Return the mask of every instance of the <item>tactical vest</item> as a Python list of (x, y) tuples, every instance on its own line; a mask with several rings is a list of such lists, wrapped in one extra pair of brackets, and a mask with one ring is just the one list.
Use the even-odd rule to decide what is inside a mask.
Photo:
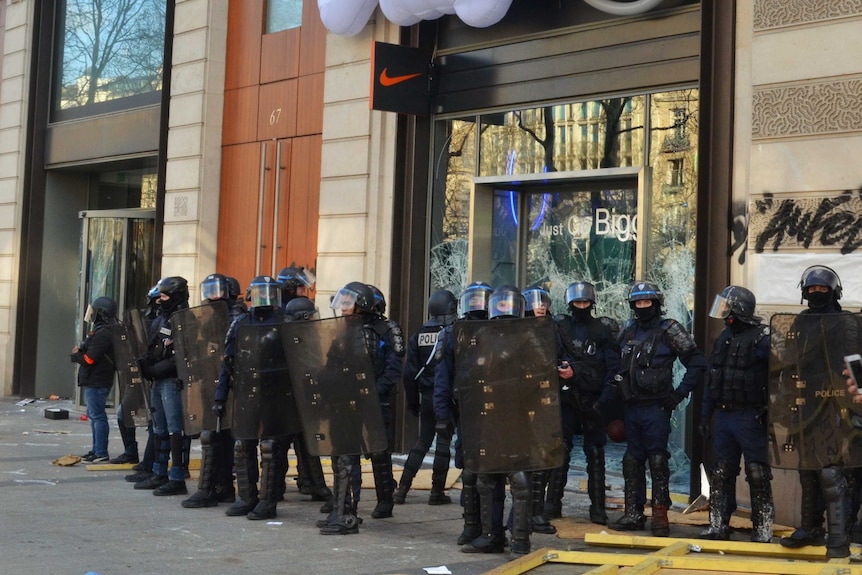
[(623, 382), (621, 391), (625, 400), (661, 399), (668, 396), (673, 389), (673, 362), (667, 365), (654, 365), (654, 357), (659, 346), (666, 345), (663, 341), (665, 332), (678, 323), (670, 319), (664, 319), (657, 325), (641, 340), (634, 340), (636, 324), (632, 323), (626, 327), (621, 335), (621, 367), (628, 373), (627, 381)]
[(763, 407), (767, 404), (768, 362), (756, 360), (756, 348), (759, 343), (768, 333), (768, 326), (754, 326), (734, 335), (729, 328), (724, 330), (714, 344), (707, 377), (706, 387), (712, 401), (721, 406), (732, 407)]
[(417, 383), (421, 389), (433, 389), (434, 383), (434, 372), (437, 361), (437, 356), (436, 349), (442, 346), (442, 339), (444, 326), (440, 325), (426, 325), (421, 327), (417, 334), (417, 341), (418, 351), (416, 361), (420, 372), (417, 376)]
[(363, 332), (367, 351), (372, 361), (375, 377), (380, 377), (385, 370), (387, 345), (391, 345), (392, 351), (399, 357), (403, 357), (405, 350), (402, 331), (400, 327), (396, 322), (378, 317), (363, 325)]
[(606, 368), (602, 352), (608, 343), (608, 335), (606, 326), (599, 319), (593, 319), (585, 323), (585, 331), (582, 339), (578, 339), (575, 335), (573, 320), (568, 316), (563, 316), (558, 322), (565, 348), (574, 360), (570, 365), (574, 373), (572, 380), (576, 385), (579, 391), (590, 394), (601, 394), (606, 373)]

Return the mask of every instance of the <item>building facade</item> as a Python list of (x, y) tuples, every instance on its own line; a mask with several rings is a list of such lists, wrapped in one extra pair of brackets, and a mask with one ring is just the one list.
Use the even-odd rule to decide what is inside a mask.
[[(846, 309), (862, 306), (857, 249), (862, 197), (854, 159), (862, 150), (857, 87), (862, 74), (861, 7), (857, 2), (785, 0), (664, 0), (643, 14), (611, 14), (584, 2), (514, 1), (500, 21), (482, 29), (469, 26), (453, 15), (402, 28), (378, 9), (349, 36), (325, 31), (316, 2), (261, 0), (142, 0), (134, 4), (163, 22), (160, 45), (153, 26), (140, 27), (164, 52), (163, 66), (134, 61), (135, 74), (95, 73), (70, 55), (81, 42), (63, 8), (88, 3), (3, 0), (0, 10), (0, 74), (0, 376), (4, 395), (72, 395), (75, 377), (65, 355), (80, 335), (80, 318), (89, 296), (111, 287), (125, 307), (135, 307), (158, 276), (184, 275), (192, 287), (213, 270), (236, 276), (242, 284), (294, 262), (316, 270), (318, 306), (347, 281), (358, 279), (379, 286), (389, 298), (389, 313), (411, 331), (422, 322), (427, 293), (442, 286), (457, 291), (470, 280), (522, 285), (546, 281), (561, 312), (562, 292), (575, 277), (587, 277), (600, 287), (600, 312), (624, 320), (625, 287), (636, 277), (658, 281), (668, 294), (667, 312), (690, 327), (704, 349), (721, 327), (707, 317), (712, 297), (728, 283), (745, 284), (757, 294), (762, 313), (799, 310), (799, 275), (812, 262), (832, 266), (843, 278)], [(373, 41), (407, 45), (428, 54), (431, 104), (426, 117), (370, 110)], [(688, 432), (695, 408), (676, 413), (680, 469), (693, 478), (702, 455), (698, 439)], [(780, 486), (794, 499), (795, 476), (786, 473)]]

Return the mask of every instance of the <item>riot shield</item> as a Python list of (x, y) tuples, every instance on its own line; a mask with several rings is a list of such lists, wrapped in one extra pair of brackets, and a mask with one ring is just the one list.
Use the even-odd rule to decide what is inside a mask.
[(139, 356), (136, 339), (132, 336), (126, 324), (119, 323), (111, 327), (115, 368), (117, 372), (123, 421), (125, 426), (143, 427), (147, 425), (149, 414), (149, 389), (139, 371), (137, 360)]
[(862, 465), (862, 431), (853, 424), (862, 413), (862, 405), (854, 404), (846, 389), (846, 377), (842, 375), (844, 355), (859, 353), (862, 340), (862, 315), (849, 313), (827, 314), (781, 314), (772, 315), (769, 376), (769, 417), (770, 463), (773, 467), (789, 469), (819, 469), (835, 463), (854, 468)]
[(456, 322), (453, 329), (455, 358), (455, 397), (459, 407), (465, 469), (479, 473), (496, 473), (552, 469), (562, 464), (565, 449), (563, 443), (557, 367), (557, 339), (554, 323), (549, 317)]
[(283, 343), (296, 393), (305, 439), (311, 455), (348, 455), (379, 452), (387, 449), (388, 443), (376, 388), (373, 366), (366, 350), (361, 318), (351, 316), (312, 321), (290, 322), (281, 325)]
[[(217, 419), (211, 408), (214, 398), (224, 351), (225, 336), (229, 327), (229, 312), (226, 302), (220, 301), (209, 304), (178, 311), (171, 315), (171, 319), (178, 377), (183, 383), (185, 392), (182, 396), (184, 416), (184, 432), (188, 435), (196, 435), (205, 430), (215, 430), (217, 426)], [(231, 420), (229, 412), (221, 424), (226, 428)]]
[(236, 346), (232, 428), (235, 439), (252, 439), (297, 434), (301, 428), (289, 372), (287, 367), (278, 324), (244, 324), (238, 328)]

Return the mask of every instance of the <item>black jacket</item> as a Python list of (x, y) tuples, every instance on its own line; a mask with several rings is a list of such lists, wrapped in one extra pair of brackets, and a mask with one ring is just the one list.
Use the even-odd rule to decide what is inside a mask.
[(84, 387), (112, 387), (114, 380), (115, 363), (114, 358), (112, 333), (109, 325), (102, 323), (96, 323), (77, 352), (72, 355), (72, 360), (80, 365), (78, 372), (78, 385)]

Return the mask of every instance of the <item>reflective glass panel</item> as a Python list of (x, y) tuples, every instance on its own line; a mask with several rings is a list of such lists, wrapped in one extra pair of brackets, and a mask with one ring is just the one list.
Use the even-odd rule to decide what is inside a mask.
[(480, 176), (490, 176), (585, 170), (615, 167), (624, 167), (642, 164), (644, 140), (644, 96), (605, 99), (600, 101), (572, 103), (481, 115), (481, 129)]
[(64, 110), (84, 107), (129, 97), (156, 92), (162, 90), (165, 32), (166, 0), (66, 0), (59, 10), (59, 70), (55, 92), (54, 109)]
[(287, 29), (300, 27), (302, 23), (303, 0), (267, 0), (266, 5), (266, 33), (272, 33)]

